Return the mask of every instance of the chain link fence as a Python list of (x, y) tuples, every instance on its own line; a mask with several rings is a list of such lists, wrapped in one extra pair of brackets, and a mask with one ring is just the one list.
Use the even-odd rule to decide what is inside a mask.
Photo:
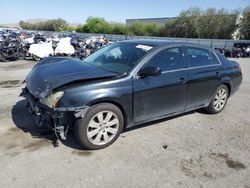
[(40, 33), (57, 34), (64, 34), (66, 35), (73, 34), (80, 38), (85, 38), (93, 36), (104, 36), (109, 39), (109, 41), (117, 42), (118, 41), (136, 39), (154, 39), (167, 40), (173, 42), (177, 41), (178, 42), (187, 42), (196, 43), (207, 46), (213, 48), (218, 48), (233, 49), (235, 43), (242, 43), (249, 44), (250, 46), (250, 40), (241, 40), (221, 39), (209, 39), (189, 38), (182, 38), (162, 37), (142, 36), (117, 35), (113, 34), (106, 34), (86, 33), (82, 33), (62, 32), (52, 32), (44, 31)]

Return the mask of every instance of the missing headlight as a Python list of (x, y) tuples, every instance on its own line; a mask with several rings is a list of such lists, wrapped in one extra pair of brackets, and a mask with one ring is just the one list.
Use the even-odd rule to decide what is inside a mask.
[(58, 91), (60, 92), (53, 93), (47, 96), (48, 97), (40, 98), (39, 102), (40, 100), (40, 103), (45, 105), (51, 108), (55, 108), (59, 106), (58, 105), (59, 101), (64, 94), (64, 92), (62, 91)]

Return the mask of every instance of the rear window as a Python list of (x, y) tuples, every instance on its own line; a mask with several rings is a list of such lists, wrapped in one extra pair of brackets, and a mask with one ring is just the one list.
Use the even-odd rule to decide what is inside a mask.
[(220, 61), (221, 62), (223, 62), (228, 59), (226, 58), (222, 55), (222, 54), (217, 51), (215, 51), (216, 54)]
[(220, 64), (219, 60), (218, 59), (213, 52), (212, 54), (211, 52), (213, 64)]
[(211, 65), (213, 64), (212, 58), (209, 50), (198, 48), (194, 48), (188, 47), (187, 50), (189, 62), (189, 67), (195, 67)]

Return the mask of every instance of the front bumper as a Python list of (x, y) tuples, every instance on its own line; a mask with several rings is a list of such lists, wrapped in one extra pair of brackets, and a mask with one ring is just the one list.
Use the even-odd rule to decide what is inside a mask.
[(66, 139), (67, 133), (70, 128), (73, 127), (74, 121), (77, 118), (83, 118), (89, 108), (88, 106), (73, 107), (69, 107), (51, 108), (47, 106), (40, 103), (38, 98), (36, 98), (31, 94), (27, 88), (24, 88), (21, 93), (20, 96), (21, 96), (27, 99), (28, 103), (27, 102), (27, 107), (29, 111), (32, 115), (37, 125), (41, 128), (46, 128), (53, 129), (56, 133), (60, 133), (59, 134), (62, 139)]

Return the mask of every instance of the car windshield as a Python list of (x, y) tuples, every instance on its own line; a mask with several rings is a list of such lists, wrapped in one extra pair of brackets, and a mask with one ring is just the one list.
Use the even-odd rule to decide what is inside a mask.
[(116, 43), (111, 45), (110, 45), (101, 49), (84, 59), (84, 62), (94, 65), (109, 71), (121, 74), (127, 73), (132, 68), (136, 65), (139, 61), (149, 50), (153, 48), (153, 46), (139, 44), (131, 43)]

